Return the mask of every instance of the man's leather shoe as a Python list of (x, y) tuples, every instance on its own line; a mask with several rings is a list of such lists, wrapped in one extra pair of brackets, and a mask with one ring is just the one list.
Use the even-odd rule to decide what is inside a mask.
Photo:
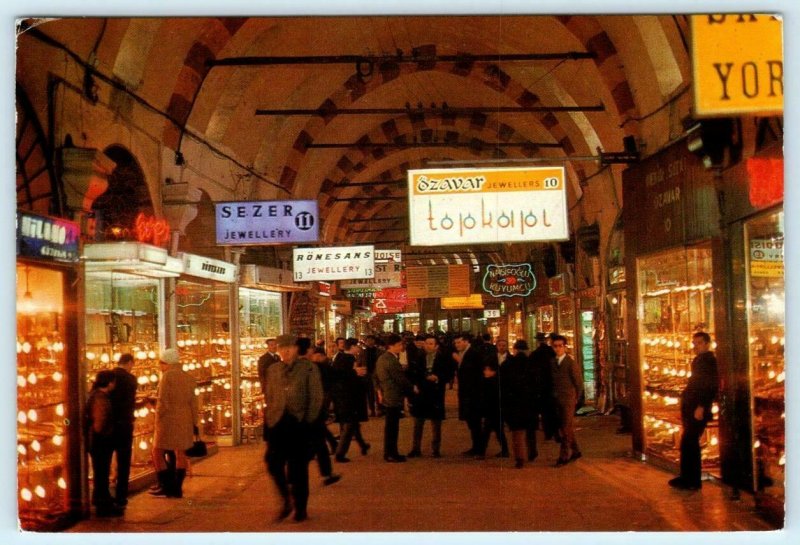
[(573, 452), (569, 459), (570, 462), (575, 461), (582, 457), (582, 453), (580, 452)]
[(510, 457), (510, 455), (508, 451), (502, 451), (496, 454), (497, 459), (498, 458), (506, 458)]
[(346, 463), (350, 462), (350, 459), (344, 456), (337, 456), (336, 455), (335, 460), (337, 463)]
[(291, 503), (288, 499), (285, 500), (281, 509), (276, 516), (275, 520), (278, 522), (283, 520), (289, 516), (292, 512), (292, 507)]
[(340, 480), (341, 476), (337, 474), (333, 474), (323, 479), (323, 484), (324, 486), (328, 486), (334, 484)]
[(366, 456), (371, 446), (369, 443), (365, 443), (361, 448), (361, 454), (365, 456)]
[(111, 505), (113, 506), (100, 507), (96, 511), (96, 516), (104, 518), (107, 517), (116, 517), (123, 516), (125, 511), (119, 507)]
[(407, 458), (414, 458), (421, 457), (421, 451), (419, 450), (414, 449), (407, 454)]
[(398, 456), (385, 456), (384, 459), (386, 462), (395, 463), (399, 463), (406, 462), (406, 457), (401, 455), (396, 455)]
[(701, 488), (700, 484), (688, 483), (680, 477), (677, 477), (672, 479), (668, 482), (669, 486), (677, 489), (686, 490), (698, 490)]
[(524, 461), (521, 459), (517, 459), (515, 463), (515, 468), (518, 469), (522, 469), (524, 466)]
[(441, 454), (439, 451), (434, 451), (432, 455), (433, 458), (441, 458), (442, 455)]
[(568, 464), (569, 463), (569, 459), (566, 460), (560, 459), (559, 458), (555, 464), (555, 467), (562, 467)]
[(302, 522), (308, 519), (308, 517), (307, 512), (303, 511), (302, 512), (298, 511), (299, 512), (296, 512), (293, 518), (295, 522)]
[(477, 451), (473, 449), (468, 449), (462, 453), (462, 455), (467, 456), (473, 456), (477, 454)]

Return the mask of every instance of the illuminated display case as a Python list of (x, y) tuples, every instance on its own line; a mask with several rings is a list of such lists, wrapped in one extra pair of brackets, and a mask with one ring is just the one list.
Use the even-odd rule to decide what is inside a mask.
[(242, 427), (254, 426), (258, 428), (263, 422), (263, 406), (264, 398), (258, 375), (258, 360), (266, 351), (266, 339), (281, 335), (283, 322), (282, 309), (282, 297), (280, 293), (248, 288), (239, 288), (240, 326), (240, 385), (242, 396)]
[(154, 402), (160, 375), (159, 356), (164, 337), (163, 298), (163, 280), (133, 273), (110, 270), (91, 270), (94, 264), (87, 263), (85, 290), (86, 311), (85, 320), (85, 343), (86, 387), (88, 392), (97, 373), (104, 369), (112, 369), (122, 353), (131, 353), (134, 357), (133, 375), (137, 378), (138, 386), (136, 396), (133, 447), (130, 480), (134, 479), (152, 471), (151, 454), (154, 426)]
[[(712, 254), (710, 245), (659, 252), (637, 260), (637, 273), (639, 289), (638, 314), (642, 383), (643, 423), (646, 453), (677, 465), (680, 459), (679, 449), (681, 429), (680, 396), (687, 384), (694, 355), (692, 349), (692, 335), (698, 331), (706, 331), (712, 338), (712, 350), (716, 348), (714, 337), (712, 282)], [(714, 419), (708, 426), (701, 442), (703, 470), (715, 474), (719, 471), (718, 405), (713, 406)]]
[(41, 529), (69, 511), (69, 488), (75, 484), (70, 482), (70, 473), (68, 468), (69, 450), (67, 373), (65, 357), (64, 272), (18, 263), (16, 268), (17, 280), (17, 451), (19, 513), (21, 528), (28, 530)]
[(572, 299), (568, 297), (561, 297), (557, 302), (558, 315), (557, 328), (557, 333), (565, 337), (567, 341), (568, 352), (573, 355), (576, 349), (575, 338), (575, 326), (574, 303)]
[(784, 355), (785, 329), (785, 299), (783, 246), (784, 238), (783, 211), (752, 219), (745, 224), (748, 280), (748, 301), (747, 308), (749, 335), (749, 350), (753, 421), (752, 434), (755, 488), (760, 502), (771, 502), (782, 511), (785, 494), (785, 379)]
[(229, 288), (226, 284), (179, 279), (176, 285), (177, 323), (177, 345), (183, 370), (193, 376), (197, 382), (196, 390), (200, 421), (200, 430), (205, 439), (229, 441), (232, 433), (232, 386), (231, 343), (229, 313)]

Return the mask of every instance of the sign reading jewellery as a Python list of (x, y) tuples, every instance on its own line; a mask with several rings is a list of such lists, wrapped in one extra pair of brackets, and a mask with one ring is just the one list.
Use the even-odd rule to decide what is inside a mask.
[(482, 286), (485, 291), (494, 297), (502, 297), (525, 296), (529, 295), (536, 287), (536, 280), (530, 263), (521, 263), (519, 264), (488, 265), (483, 278)]
[(316, 200), (288, 200), (284, 201), (216, 202), (216, 243), (220, 245), (260, 245), (309, 242), (317, 242), (319, 237), (319, 219), (318, 204)]
[(65, 262), (76, 262), (79, 258), (79, 244), (80, 230), (77, 224), (63, 219), (48, 217), (17, 211), (17, 254), (21, 256)]
[(409, 170), (408, 175), (409, 189), (410, 245), (422, 246), (529, 241), (565, 240), (569, 239), (564, 167), (530, 167), (524, 168), (449, 169)]
[(374, 246), (370, 245), (362, 246), (315, 248), (294, 248), (293, 253), (293, 272), (295, 281), (322, 281), (343, 280), (363, 278), (371, 278), (375, 275)]

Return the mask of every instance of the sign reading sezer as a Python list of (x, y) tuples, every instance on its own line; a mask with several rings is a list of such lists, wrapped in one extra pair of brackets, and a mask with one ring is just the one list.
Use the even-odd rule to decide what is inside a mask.
[(564, 167), (542, 167), (538, 168), (408, 170), (410, 231), (411, 245), (425, 246), (526, 241), (564, 240), (569, 239)]
[(294, 248), (293, 253), (293, 272), (295, 281), (321, 281), (344, 280), (360, 278), (372, 278), (375, 272), (374, 253), (374, 246), (370, 245), (363, 246), (316, 248)]
[(46, 217), (24, 212), (17, 212), (17, 254), (21, 256), (65, 262), (77, 262), (79, 258), (79, 244), (80, 230), (77, 224), (63, 219)]
[(529, 295), (536, 287), (536, 280), (530, 263), (522, 263), (520, 264), (488, 265), (483, 278), (483, 282), (482, 286), (485, 291), (494, 297), (502, 297), (525, 296)]
[(692, 50), (695, 114), (699, 116), (720, 116), (752, 113), (781, 115), (783, 108), (783, 28), (781, 16), (762, 14), (729, 14), (691, 15)]
[[(346, 281), (340, 282), (339, 286), (344, 289), (348, 289), (366, 287), (378, 288), (389, 287), (400, 287), (402, 276), (402, 265), (398, 262), (389, 261), (384, 263), (375, 262), (375, 273), (373, 278), (354, 279)], [(376, 249), (376, 256), (380, 252)]]
[(222, 245), (262, 245), (319, 241), (319, 222), (318, 203), (314, 200), (288, 200), (286, 201), (257, 201), (216, 203), (216, 243)]

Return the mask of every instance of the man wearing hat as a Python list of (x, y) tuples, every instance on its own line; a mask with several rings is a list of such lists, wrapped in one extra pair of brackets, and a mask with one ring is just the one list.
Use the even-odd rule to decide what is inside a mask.
[[(182, 486), (188, 466), (188, 460), (184, 451), (193, 446), (197, 417), (197, 406), (195, 398), (196, 381), (187, 373), (183, 371), (179, 362), (179, 355), (177, 349), (171, 348), (161, 352), (160, 362), (162, 374), (159, 382), (155, 415), (155, 430), (153, 446), (153, 459), (160, 487), (150, 491), (151, 495), (182, 498)], [(168, 451), (174, 451), (176, 460), (174, 470), (167, 465), (166, 456)]]
[(299, 522), (307, 519), (308, 485), (308, 465), (312, 455), (312, 425), (317, 419), (321, 409), (324, 397), (320, 373), (317, 367), (304, 356), (299, 358), (295, 336), (281, 335), (276, 338), (277, 351), (282, 363), (273, 365), (267, 369), (265, 398), (266, 406), (265, 416), (267, 448), (265, 455), (267, 470), (283, 499), (283, 504), (277, 518), (283, 520), (294, 510), (294, 519)]

